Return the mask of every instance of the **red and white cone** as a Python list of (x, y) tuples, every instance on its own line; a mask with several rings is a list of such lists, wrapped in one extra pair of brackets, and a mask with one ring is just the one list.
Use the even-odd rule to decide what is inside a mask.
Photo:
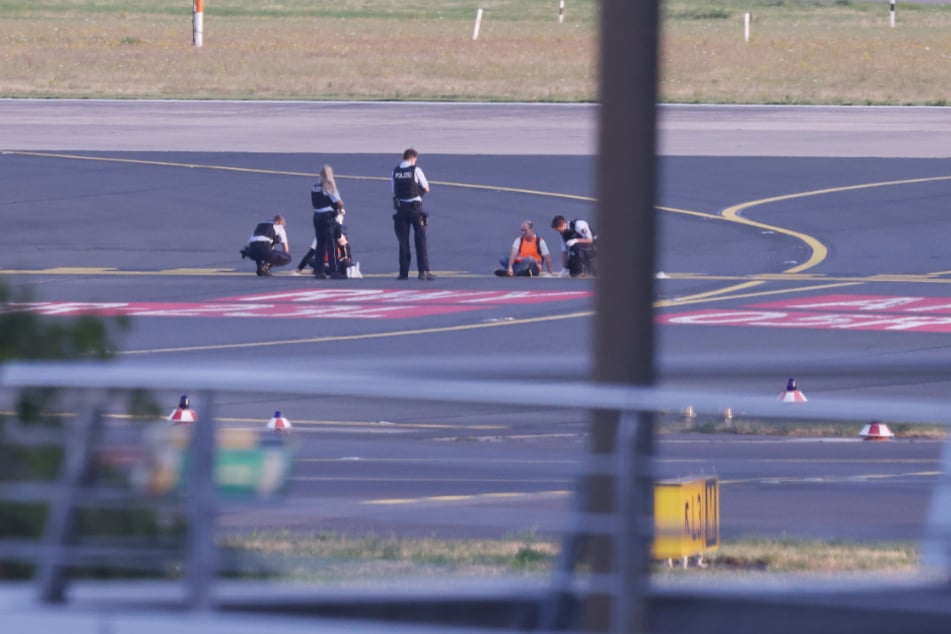
[(794, 403), (803, 403), (808, 401), (805, 396), (798, 388), (794, 378), (788, 378), (786, 389), (779, 395), (779, 400), (783, 402)]
[(893, 433), (886, 424), (877, 421), (873, 421), (863, 427), (859, 434), (864, 440), (888, 440), (894, 437)]
[(289, 433), (293, 427), (286, 417), (285, 418), (280, 410), (274, 412), (274, 415), (267, 424), (267, 429), (279, 433)]
[(179, 405), (177, 409), (170, 413), (167, 419), (177, 425), (197, 422), (198, 418), (197, 412), (190, 408), (188, 396), (183, 394), (180, 399)]

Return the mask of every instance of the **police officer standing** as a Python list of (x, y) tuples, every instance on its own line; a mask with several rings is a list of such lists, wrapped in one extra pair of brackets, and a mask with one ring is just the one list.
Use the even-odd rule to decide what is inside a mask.
[(315, 233), (315, 278), (320, 279), (325, 279), (329, 276), (325, 272), (325, 262), (331, 279), (346, 279), (345, 273), (339, 270), (336, 250), (337, 246), (335, 234), (338, 215), (344, 213), (344, 206), (335, 182), (333, 171), (331, 165), (324, 165), (321, 170), (319, 179), (311, 188), (311, 200), (314, 211), (313, 222)]
[(393, 170), (392, 181), (392, 191), (394, 199), (394, 227), (399, 246), (399, 280), (407, 280), (411, 258), (409, 239), (410, 227), (413, 229), (419, 280), (434, 280), (435, 276), (430, 273), (427, 247), (426, 228), (428, 214), (422, 209), (422, 196), (429, 192), (429, 185), (423, 172), (417, 165), (418, 153), (414, 148), (404, 150), (402, 162)]

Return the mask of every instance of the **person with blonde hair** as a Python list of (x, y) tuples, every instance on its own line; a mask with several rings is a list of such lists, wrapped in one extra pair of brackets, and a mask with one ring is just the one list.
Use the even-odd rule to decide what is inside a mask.
[(249, 239), (248, 244), (240, 251), (242, 259), (249, 258), (255, 261), (257, 266), (256, 271), (257, 276), (271, 276), (271, 270), (272, 266), (280, 267), (290, 263), (291, 257), (285, 226), (287, 221), (278, 213), (272, 220), (258, 223)]
[(336, 254), (336, 239), (335, 235), (338, 222), (338, 216), (345, 214), (344, 205), (334, 179), (333, 168), (329, 165), (324, 165), (321, 170), (318, 179), (311, 189), (311, 201), (314, 212), (313, 221), (316, 241), (315, 250), (315, 279), (326, 279), (328, 275), (332, 279), (346, 279), (346, 272), (339, 270)]

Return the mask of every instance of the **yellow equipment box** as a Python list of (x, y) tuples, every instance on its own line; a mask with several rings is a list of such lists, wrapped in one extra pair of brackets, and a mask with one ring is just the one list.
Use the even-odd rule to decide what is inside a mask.
[(654, 559), (679, 559), (699, 555), (718, 548), (720, 543), (719, 485), (717, 477), (709, 478), (688, 478), (655, 482), (654, 491), (655, 532), (653, 546)]

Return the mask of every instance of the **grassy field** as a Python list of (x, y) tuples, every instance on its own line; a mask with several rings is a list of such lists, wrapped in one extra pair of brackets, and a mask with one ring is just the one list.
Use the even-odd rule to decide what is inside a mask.
[[(0, 97), (443, 100), (594, 101), (597, 93), (598, 17), (596, 0), (567, 0), (564, 22), (559, 24), (556, 0), (207, 0), (204, 11), (204, 47), (192, 47), (192, 4), (183, 0), (0, 0)], [(888, 28), (888, 3), (856, 0), (668, 0), (662, 3), (660, 99), (670, 102), (887, 104), (946, 105), (951, 91), (951, 6), (899, 3), (896, 29)], [(478, 40), (472, 40), (477, 6), (485, 10)], [(751, 13), (751, 39), (743, 41), (743, 14)]]
[[(268, 556), (284, 578), (315, 582), (371, 581), (399, 576), (420, 577), (451, 574), (460, 576), (539, 575), (551, 572), (556, 562), (560, 545), (529, 533), (495, 540), (415, 538), (371, 535), (355, 536), (327, 532), (309, 535), (263, 532), (248, 536), (230, 538), (221, 545), (235, 551), (256, 556)], [(655, 574), (778, 574), (807, 572), (839, 574), (877, 572), (912, 575), (919, 571), (918, 550), (909, 543), (852, 543), (787, 539), (744, 539), (722, 544), (720, 549), (706, 555), (707, 568), (668, 568), (662, 561), (655, 564)]]

